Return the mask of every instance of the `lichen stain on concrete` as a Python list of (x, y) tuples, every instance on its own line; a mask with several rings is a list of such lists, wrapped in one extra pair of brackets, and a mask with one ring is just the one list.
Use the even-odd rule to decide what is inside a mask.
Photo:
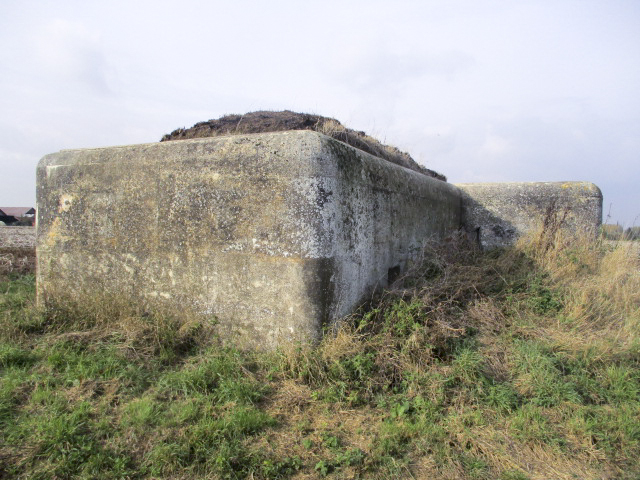
[(71, 207), (74, 200), (74, 196), (70, 194), (64, 194), (60, 196), (58, 211), (60, 213), (69, 211)]

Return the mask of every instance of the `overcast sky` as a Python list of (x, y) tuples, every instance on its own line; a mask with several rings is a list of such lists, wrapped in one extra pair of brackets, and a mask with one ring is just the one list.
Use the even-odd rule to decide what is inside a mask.
[(63, 149), (152, 142), (176, 128), (228, 114), (265, 109), (302, 111), (329, 116), (409, 152), (418, 162), (446, 174), (451, 182), (584, 180), (596, 183), (604, 193), (604, 220), (640, 226), (640, 0), (522, 0), (270, 1), (61, 0), (57, 1), (1, 0), (0, 40), (0, 206), (30, 206), (35, 204), (35, 166), (43, 155)]

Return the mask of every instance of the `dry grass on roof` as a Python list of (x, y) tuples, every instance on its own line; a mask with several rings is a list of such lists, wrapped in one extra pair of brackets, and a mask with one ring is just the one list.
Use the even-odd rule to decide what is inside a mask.
[(236, 114), (226, 115), (220, 118), (197, 123), (189, 129), (179, 128), (163, 136), (161, 141), (181, 140), (229, 135), (275, 132), (293, 130), (309, 130), (316, 131), (336, 139), (361, 150), (401, 166), (446, 182), (446, 176), (418, 164), (408, 153), (404, 152), (393, 146), (385, 145), (362, 131), (358, 131), (347, 128), (335, 119), (311, 114), (286, 111), (259, 111), (247, 113), (242, 115)]

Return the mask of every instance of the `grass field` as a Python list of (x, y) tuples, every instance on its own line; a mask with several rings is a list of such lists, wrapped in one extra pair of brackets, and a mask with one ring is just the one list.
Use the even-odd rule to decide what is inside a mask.
[(337, 478), (493, 479), (640, 479), (640, 266), (637, 253), (624, 242), (617, 245), (540, 234), (510, 249), (482, 253), (449, 244), (446, 249), (432, 246), (411, 272), (346, 322), (344, 328), (330, 334), (314, 349), (299, 344), (274, 353), (242, 352), (221, 344), (207, 324), (183, 323), (166, 316), (141, 314), (134, 307), (99, 298), (44, 313), (34, 306), (34, 278), (31, 274), (10, 273), (0, 276), (0, 478), (48, 479)]

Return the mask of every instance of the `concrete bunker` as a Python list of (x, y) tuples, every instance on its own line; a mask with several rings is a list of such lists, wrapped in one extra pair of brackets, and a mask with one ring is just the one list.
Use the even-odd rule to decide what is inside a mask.
[(541, 221), (552, 204), (570, 208), (571, 228), (596, 229), (601, 222), (602, 196), (595, 185), (582, 182), (518, 184), (449, 184), (438, 176), (387, 161), (311, 128), (263, 133), (245, 133), (208, 137), (130, 146), (63, 151), (43, 157), (37, 168), (37, 286), (39, 300), (45, 304), (95, 291), (123, 297), (151, 309), (166, 307), (218, 323), (221, 335), (245, 347), (274, 348), (284, 343), (320, 339), (324, 328), (348, 314), (375, 290), (395, 280), (428, 241), (442, 239), (465, 227), (485, 248), (506, 245)]
[(373, 156), (315, 131), (284, 132), (228, 136), (122, 147), (64, 151), (44, 157), (38, 167), (38, 266), (37, 275), (38, 295), (45, 303), (61, 293), (75, 295), (96, 290), (126, 297), (154, 308), (167, 305), (218, 321), (221, 333), (245, 345), (272, 348), (284, 342), (318, 339), (324, 327), (347, 314), (377, 287), (384, 287), (422, 247), (426, 239), (440, 239), (459, 228), (461, 217), (461, 196), (457, 187)]
[(567, 230), (594, 235), (598, 232), (602, 217), (602, 193), (597, 186), (589, 182), (506, 182), (504, 183), (478, 183), (456, 184), (462, 193), (462, 227), (484, 248), (503, 247), (512, 244), (523, 234), (541, 227), (551, 227), (550, 223)]

